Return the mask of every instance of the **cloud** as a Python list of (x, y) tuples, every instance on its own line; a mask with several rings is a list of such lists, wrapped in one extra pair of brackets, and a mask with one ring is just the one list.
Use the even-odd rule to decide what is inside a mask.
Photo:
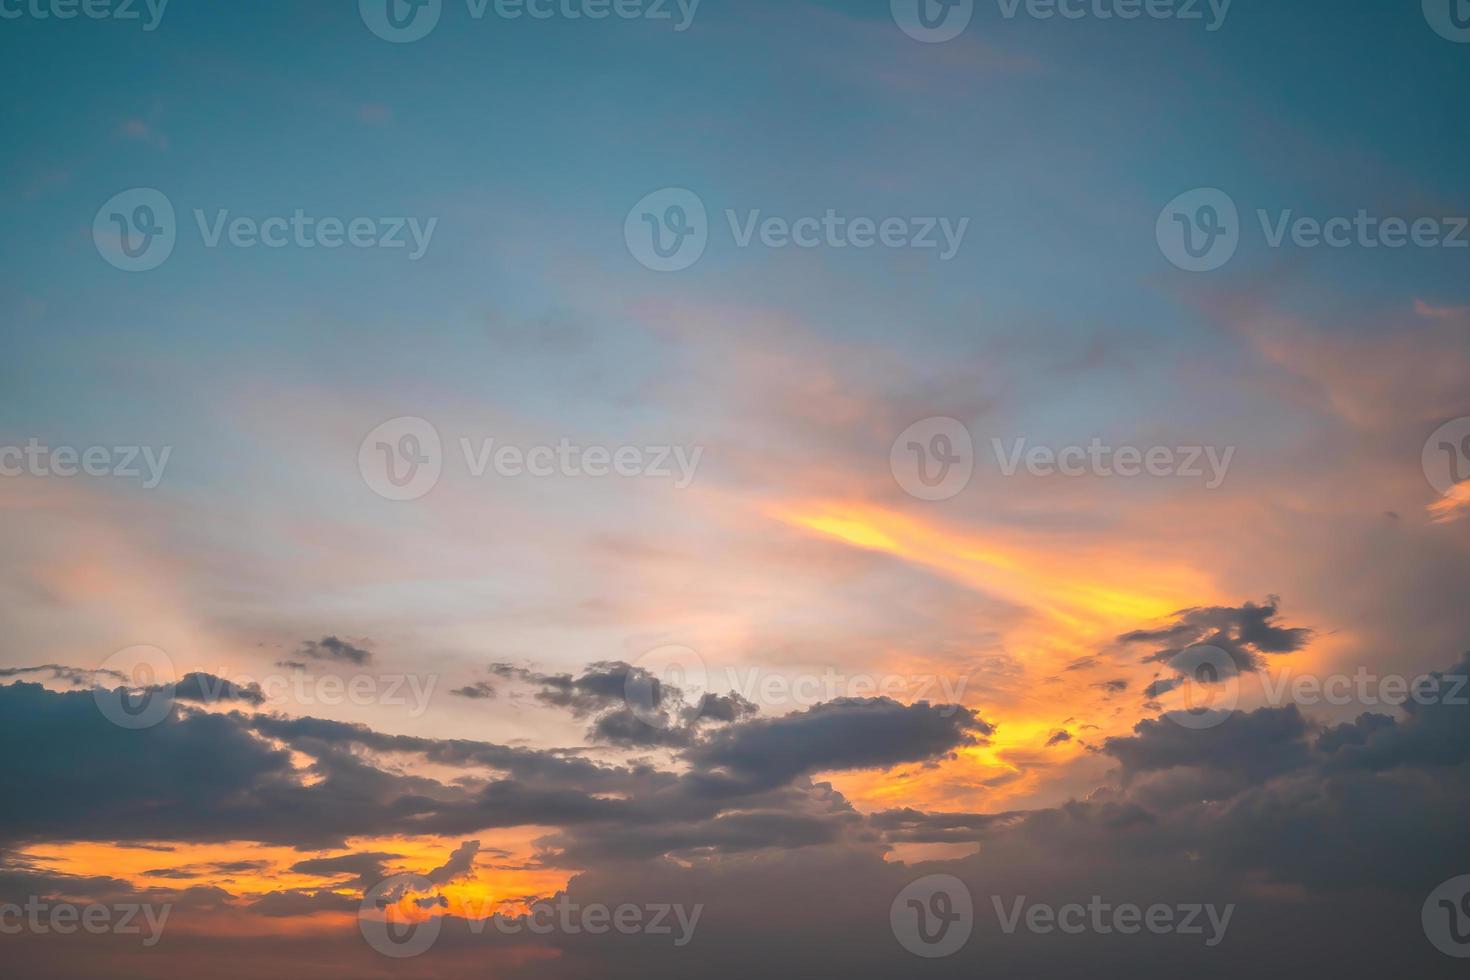
[(370, 651), (359, 645), (340, 639), (332, 634), (319, 640), (306, 641), (298, 648), (297, 655), (314, 660), (341, 662), (362, 665), (372, 662), (373, 657)]
[(705, 692), (691, 703), (689, 693), (642, 668), (619, 661), (606, 661), (590, 664), (582, 674), (547, 674), (505, 663), (490, 664), (490, 672), (496, 676), (536, 688), (535, 699), (546, 705), (568, 710), (575, 719), (592, 718), (586, 736), (593, 742), (628, 748), (686, 748), (701, 738), (701, 725), (735, 722), (756, 714), (757, 706), (737, 693), (723, 695)]
[(470, 840), (464, 842), (454, 850), (444, 864), (430, 871), (426, 876), (433, 884), (443, 884), (467, 876), (473, 869), (475, 856), (480, 850), (480, 840)]
[(1275, 596), (1271, 596), (1261, 605), (1248, 601), (1238, 607), (1215, 606), (1190, 608), (1175, 613), (1170, 623), (1159, 628), (1134, 630), (1119, 636), (1118, 640), (1125, 644), (1151, 644), (1158, 648), (1144, 658), (1144, 662), (1170, 662), (1188, 647), (1200, 645), (1220, 648), (1230, 657), (1239, 672), (1260, 670), (1265, 664), (1265, 655), (1290, 653), (1299, 650), (1311, 640), (1314, 631), (1307, 628), (1281, 626), (1276, 622), (1280, 600)]
[(723, 769), (737, 779), (759, 786), (782, 784), (797, 776), (819, 771), (879, 768), (943, 757), (961, 747), (982, 744), (995, 729), (965, 707), (919, 703), (907, 706), (887, 698), (834, 700), (782, 718), (751, 721), (719, 731), (686, 752), (686, 758), (700, 767)]
[[(835, 970), (851, 976), (893, 975), (907, 962), (884, 927), (893, 896), (921, 874), (950, 873), (968, 884), (983, 915), (987, 896), (1028, 896), (1028, 901), (1211, 902), (1236, 904), (1236, 924), (1218, 950), (1221, 975), (1310, 964), (1295, 951), (1306, 949), (1337, 977), (1374, 977), (1392, 959), (1418, 976), (1436, 976), (1435, 950), (1412, 937), (1425, 894), (1470, 862), (1460, 817), (1470, 806), (1470, 712), (1461, 689), (1470, 679), (1470, 654), (1437, 676), (1443, 697), (1389, 714), (1366, 713), (1349, 723), (1322, 723), (1293, 707), (1236, 712), (1215, 729), (1191, 730), (1154, 718), (1100, 746), (1117, 771), (1086, 798), (1043, 809), (969, 812), (896, 808), (864, 816), (830, 786), (811, 781), (816, 773), (932, 760), (992, 740), (997, 730), (969, 709), (846, 698), (780, 718), (745, 718), (698, 734), (679, 754), (690, 769), (599, 765), (573, 755), (463, 740), (416, 738), (323, 719), (182, 710), (151, 730), (122, 733), (100, 719), (89, 692), (53, 692), (24, 680), (0, 689), (0, 737), (44, 750), (6, 755), (3, 776), (29, 792), (0, 804), (6, 839), (265, 840), (308, 846), (351, 835), (444, 834), (518, 824), (550, 828), (536, 844), (543, 858), (582, 868), (565, 886), (573, 902), (700, 902), (706, 910), (697, 941), (682, 951), (676, 968), (714, 977), (739, 976), (754, 966), (748, 937), (792, 951), (782, 965), (804, 972)], [(241, 904), (221, 888), (198, 892), (198, 904), (236, 901), (232, 914), (273, 919), (355, 911), (357, 895), (402, 859), (393, 851), (365, 850), (295, 862), (292, 873), (321, 876), (323, 888), (290, 888)], [(1117, 936), (1007, 936), (979, 928), (942, 975), (971, 976), (979, 966), (1063, 974), (1076, 959), (1137, 954)], [(584, 936), (547, 937), (557, 956), (536, 963), (538, 977), (572, 977), (597, 964), (609, 975), (663, 975), (676, 967), (653, 943), (609, 948)], [(450, 915), (440, 944), (419, 965), (438, 972), (524, 941), (476, 930)], [(1142, 978), (1173, 976), (1197, 961), (1198, 948), (1156, 937), (1146, 964), (1129, 967)], [(440, 885), (475, 874), (481, 836), (466, 838), (427, 876)], [(895, 847), (977, 845), (978, 853), (915, 864), (890, 859)], [(82, 895), (132, 891), (125, 881), (59, 878), (51, 887)], [(449, 782), (405, 774), (401, 761), (411, 756), (461, 774)], [(5, 871), (22, 894), (43, 894), (36, 869), (15, 864)], [(221, 875), (247, 873), (245, 860), (211, 865)], [(312, 941), (336, 954), (338, 938), (329, 934)], [(291, 752), (312, 760), (304, 773), (291, 764)], [(156, 869), (159, 883), (180, 869)], [(420, 898), (446, 909), (443, 895)]]

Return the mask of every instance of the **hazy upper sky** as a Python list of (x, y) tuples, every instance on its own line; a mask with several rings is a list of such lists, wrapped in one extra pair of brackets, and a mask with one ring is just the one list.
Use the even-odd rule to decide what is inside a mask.
[[(1274, 970), (1447, 975), (1470, 947), (1432, 937), (1440, 884), (1470, 872), (1461, 823), (1470, 794), (1470, 710), (1384, 695), (1384, 683), (1466, 668), (1470, 557), (1470, 147), (1462, 98), (1470, 78), (1470, 5), (1463, 1), (879, 0), (339, 0), (331, 3), (0, 0), (4, 76), (0, 314), (0, 716), (15, 793), (0, 808), (0, 938), (35, 977), (172, 974), (338, 976), (889, 975), (921, 970), (1059, 975), (1101, 962), (1138, 976)], [(1234, 905), (1224, 937), (1007, 934), (991, 909), (1018, 897)], [(687, 945), (638, 936), (502, 936), (465, 927), (555, 898), (704, 908)], [(159, 943), (9, 928), (3, 905), (37, 899), (172, 908)], [(976, 938), (943, 960), (909, 955), (901, 891), (944, 874), (973, 893)], [(395, 961), (359, 936), (364, 892), (399, 871), (428, 877), (390, 900), (446, 932), (426, 955)], [(150, 725), (114, 725), (106, 691), (177, 682)]]

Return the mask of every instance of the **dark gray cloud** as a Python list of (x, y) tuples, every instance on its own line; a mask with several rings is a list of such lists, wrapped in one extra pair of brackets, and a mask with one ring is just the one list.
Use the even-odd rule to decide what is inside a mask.
[(757, 706), (737, 693), (726, 695), (705, 693), (693, 700), (686, 692), (642, 668), (618, 660), (593, 663), (580, 675), (543, 673), (505, 663), (490, 664), (489, 670), (495, 677), (532, 686), (535, 699), (543, 704), (568, 710), (577, 719), (592, 719), (586, 734), (591, 742), (627, 748), (687, 749), (703, 736), (702, 726), (734, 722), (757, 714)]
[[(23, 682), (0, 689), (0, 735), (46, 757), (34, 770), (10, 753), (4, 775), (29, 789), (0, 815), (7, 839), (215, 839), (312, 840), (311, 826), (332, 823), (335, 834), (474, 832), (441, 867), (413, 869), (447, 880), (467, 869), (494, 828), (518, 823), (554, 828), (539, 844), (548, 856), (585, 869), (566, 888), (577, 902), (700, 902), (705, 909), (697, 940), (672, 958), (667, 945), (559, 935), (542, 940), (555, 955), (504, 960), (506, 977), (741, 975), (769, 966), (770, 949), (780, 949), (783, 970), (801, 975), (890, 976), (911, 972), (916, 961), (896, 946), (887, 927), (890, 902), (906, 883), (928, 872), (951, 874), (968, 883), (982, 923), (963, 952), (924, 971), (956, 979), (998, 969), (1022, 975), (1072, 975), (1103, 963), (1142, 978), (1239, 974), (1450, 977), (1456, 965), (1424, 942), (1418, 911), (1430, 888), (1470, 866), (1463, 814), (1470, 811), (1470, 708), (1447, 699), (1325, 726), (1294, 707), (1234, 713), (1216, 729), (1189, 730), (1162, 719), (1141, 722), (1130, 737), (1106, 739), (1098, 757), (1116, 762), (1117, 774), (1083, 800), (1034, 811), (929, 812), (907, 807), (865, 817), (814, 773), (935, 759), (992, 733), (973, 712), (873, 700), (832, 702), (785, 718), (741, 720), (701, 734), (678, 752), (691, 771), (600, 765), (574, 755), (461, 740), (421, 739), (320, 719), (201, 712), (184, 707), (151, 736), (87, 722), (98, 714), (87, 691), (58, 693)], [(1230, 902), (1238, 907), (1226, 942), (1206, 953), (1183, 937), (1001, 934), (995, 926), (990, 897), (1053, 902)], [(301, 860), (292, 871), (322, 875), (330, 887), (278, 891), (235, 913), (276, 917), (356, 909), (355, 897), (342, 894), (394, 869), (395, 854), (373, 852)], [(436, 949), (401, 970), (406, 977), (453, 973), (529, 941), (450, 920)], [(464, 773), (455, 785), (410, 777), (374, 764), (376, 754), (412, 755)], [(905, 865), (885, 853), (894, 845), (971, 845), (971, 856)], [(356, 959), (360, 939), (313, 939), (313, 954), (370, 973), (375, 962)], [(129, 891), (126, 883), (90, 879), (50, 883), (73, 894)], [(43, 892), (34, 869), (11, 867), (11, 891)], [(190, 795), (180, 786), (210, 767), (229, 772)], [(1469, 656), (1442, 675), (1446, 696), (1470, 670)], [(286, 748), (311, 758), (310, 785), (290, 764)], [(188, 962), (190, 940), (181, 937), (164, 962)], [(13, 962), (40, 963), (24, 939)], [(229, 939), (209, 951), (229, 959)], [(228, 896), (198, 893), (202, 905)]]
[(1302, 649), (1314, 634), (1309, 628), (1280, 626), (1276, 621), (1280, 603), (1279, 597), (1271, 596), (1260, 605), (1248, 601), (1238, 607), (1215, 606), (1190, 608), (1175, 613), (1173, 622), (1161, 628), (1137, 630), (1121, 635), (1119, 641), (1126, 644), (1151, 644), (1155, 650), (1144, 658), (1145, 662), (1169, 662), (1189, 646), (1202, 645), (1218, 647), (1227, 653), (1240, 672), (1259, 670), (1264, 664), (1266, 655), (1290, 653)]
[(959, 747), (981, 743), (995, 730), (967, 708), (923, 703), (904, 705), (887, 698), (834, 700), (782, 718), (753, 720), (715, 732), (687, 752), (685, 758), (701, 767), (725, 770), (738, 780), (760, 786), (781, 784), (797, 776), (825, 770), (877, 768), (943, 757)]
[(373, 660), (373, 654), (362, 645), (365, 641), (354, 643), (343, 640), (334, 635), (328, 635), (319, 640), (306, 641), (297, 649), (297, 655), (312, 660), (342, 662), (365, 666)]

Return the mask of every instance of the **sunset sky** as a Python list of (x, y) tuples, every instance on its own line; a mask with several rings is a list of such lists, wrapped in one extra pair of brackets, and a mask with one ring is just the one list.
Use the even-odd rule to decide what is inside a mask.
[[(0, 2), (5, 79), (0, 305), (0, 733), (0, 954), (22, 978), (988, 976), (1462, 976), (1463, 963), (1433, 936), (1441, 885), (1470, 872), (1470, 705), (1454, 697), (1470, 665), (1470, 129), (1470, 24), (1464, 2), (1165, 4), (1176, 16), (1101, 17), (1129, 0), (1064, 3), (1075, 19), (988, 0), (623, 1), (641, 16), (572, 17), (598, 0), (533, 3), (545, 18), (438, 0), (426, 35), (393, 38), (380, 1), (133, 4), (140, 17), (43, 16), (51, 1)], [(1088, 902), (1233, 905), (1217, 947), (1187, 935), (1007, 934), (991, 901)], [(896, 921), (909, 885), (943, 874), (974, 896), (974, 936), (953, 955), (913, 954)], [(556, 900), (701, 911), (669, 934), (511, 931)], [(158, 936), (9, 929), (6, 904), (168, 908)], [(1216, 267), (1189, 272), (1168, 230), (1206, 231), (1201, 192), (1224, 193), (1234, 253)], [(443, 929), (432, 950), (396, 959), (367, 939), (373, 888), (412, 875), (371, 913)], [(677, 210), (705, 248), (688, 266), (660, 272), (636, 237), (644, 223), (678, 240)], [(759, 229), (834, 214), (846, 224), (805, 248)], [(948, 40), (914, 37), (913, 4), (968, 24)], [(324, 220), (403, 240), (403, 247), (330, 245)], [(171, 241), (138, 270), (111, 224)], [(1386, 703), (1384, 681), (1428, 679), (1438, 697)], [(859, 241), (889, 218), (938, 246)], [(1354, 228), (1339, 247), (1291, 231), (1299, 218)], [(927, 467), (952, 450), (963, 477), (930, 494)], [(1125, 475), (1121, 446), (1173, 470)], [(1438, 239), (1385, 245), (1390, 218)], [(1224, 676), (1192, 674), (1202, 648)]]

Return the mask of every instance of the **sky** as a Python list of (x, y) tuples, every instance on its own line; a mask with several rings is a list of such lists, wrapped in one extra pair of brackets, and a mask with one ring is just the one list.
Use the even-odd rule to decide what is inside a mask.
[(0, 0), (4, 225), (0, 232), (0, 722), (6, 792), (0, 804), (0, 946), (26, 977), (484, 977), (1035, 975), (1457, 975), (1470, 951), (1470, 606), (1470, 148), (1460, 96), (1470, 78), (1470, 4), (1457, 0), (1352, 5), (1209, 0), (387, 0), (209, 5), (183, 0)]

